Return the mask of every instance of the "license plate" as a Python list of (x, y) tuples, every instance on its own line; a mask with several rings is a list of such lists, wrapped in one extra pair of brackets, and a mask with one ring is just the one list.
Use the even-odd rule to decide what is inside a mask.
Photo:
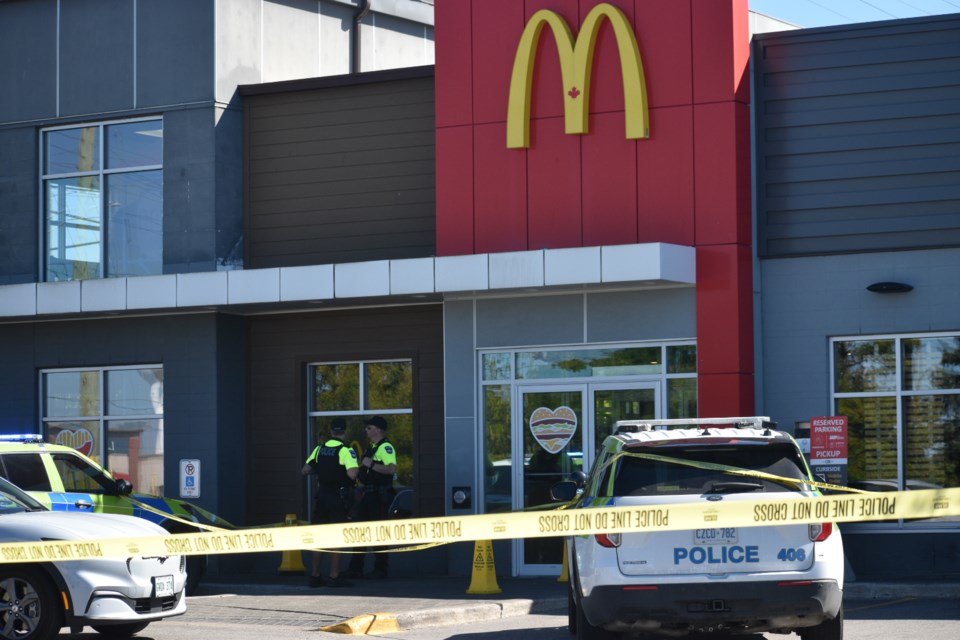
[(708, 528), (706, 529), (696, 529), (694, 535), (694, 542), (699, 545), (732, 544), (736, 543), (738, 539), (736, 528)]
[(165, 597), (174, 595), (174, 582), (172, 574), (167, 576), (159, 576), (154, 578), (154, 585), (155, 597)]

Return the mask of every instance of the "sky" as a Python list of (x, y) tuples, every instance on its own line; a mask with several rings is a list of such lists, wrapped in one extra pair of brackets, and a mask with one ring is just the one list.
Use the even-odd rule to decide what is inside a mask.
[(960, 0), (749, 0), (750, 9), (804, 27), (813, 27), (945, 14), (946, 13), (960, 13)]

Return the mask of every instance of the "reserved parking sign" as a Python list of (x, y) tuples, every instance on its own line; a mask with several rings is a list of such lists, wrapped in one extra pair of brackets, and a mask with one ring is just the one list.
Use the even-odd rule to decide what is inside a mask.
[(180, 459), (180, 498), (196, 498), (200, 497), (200, 460), (196, 459)]

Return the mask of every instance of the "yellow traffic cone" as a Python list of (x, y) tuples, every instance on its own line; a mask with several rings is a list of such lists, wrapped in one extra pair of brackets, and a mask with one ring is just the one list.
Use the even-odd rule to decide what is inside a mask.
[(471, 582), (466, 593), (471, 594), (494, 594), (501, 593), (497, 580), (492, 541), (488, 540), (477, 540), (475, 544), (473, 568)]
[[(302, 555), (300, 550), (283, 550), (280, 566), (278, 568), (278, 574), (301, 574), (305, 572), (305, 568), (302, 559)], [(296, 514), (287, 514), (284, 522), (284, 526), (296, 526), (298, 519)]]
[(569, 582), (569, 571), (568, 566), (569, 562), (568, 555), (568, 551), (566, 542), (564, 539), (563, 544), (563, 549), (562, 568), (561, 573), (557, 580), (557, 581), (562, 583)]

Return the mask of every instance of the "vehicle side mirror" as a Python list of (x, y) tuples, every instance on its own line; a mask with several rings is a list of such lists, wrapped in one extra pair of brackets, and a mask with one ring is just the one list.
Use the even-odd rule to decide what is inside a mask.
[(128, 481), (124, 479), (116, 479), (116, 488), (117, 494), (123, 496), (131, 494), (133, 489), (133, 485)]
[(555, 501), (568, 502), (574, 499), (579, 492), (580, 488), (576, 481), (562, 481), (552, 486), (550, 492), (551, 498)]

